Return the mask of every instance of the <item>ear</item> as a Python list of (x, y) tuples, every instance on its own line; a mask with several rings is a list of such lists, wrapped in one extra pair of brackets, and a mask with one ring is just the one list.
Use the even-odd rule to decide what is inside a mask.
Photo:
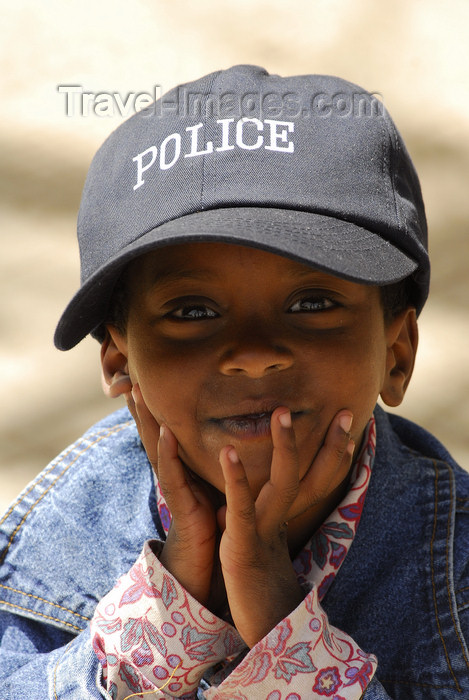
[(386, 405), (395, 407), (401, 404), (412, 375), (418, 343), (418, 329), (415, 309), (408, 308), (391, 321), (386, 327), (385, 331), (387, 344), (387, 351), (385, 375), (381, 392), (381, 398)]
[(112, 326), (107, 327), (106, 337), (101, 346), (102, 387), (105, 394), (110, 398), (115, 398), (121, 395), (129, 394), (132, 388), (132, 385), (129, 374), (127, 356), (127, 344), (125, 338)]

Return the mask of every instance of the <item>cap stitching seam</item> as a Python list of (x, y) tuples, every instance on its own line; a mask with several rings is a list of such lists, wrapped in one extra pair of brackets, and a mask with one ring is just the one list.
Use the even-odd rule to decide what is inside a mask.
[[(398, 228), (407, 234), (408, 230), (408, 223), (404, 212), (400, 210), (397, 202), (395, 182), (397, 167), (394, 169), (390, 167), (392, 191), (393, 198)], [(395, 148), (396, 153), (400, 158), (400, 148), (399, 141), (396, 130), (392, 122), (390, 122), (388, 126), (389, 130), (389, 137)]]
[[(205, 154), (202, 158), (201, 171), (200, 205), (201, 209), (205, 209), (204, 199), (205, 189), (205, 180), (206, 160), (207, 156)], [(215, 83), (217, 79), (221, 74), (221, 71), (217, 71), (213, 76), (205, 94), (205, 95), (209, 96), (214, 89)], [(203, 114), (204, 120), (204, 143), (207, 144), (207, 137), (208, 123), (209, 121), (206, 114)], [(207, 110), (207, 105), (202, 105), (202, 109)]]
[[(382, 136), (382, 151), (383, 155), (382, 164), (382, 174), (383, 182), (386, 183), (388, 179), (387, 174), (388, 169), (389, 171), (389, 166), (388, 162), (389, 158), (387, 146), (387, 143), (389, 135), (386, 130), (384, 120), (378, 122), (381, 128)], [(385, 206), (388, 214), (391, 214), (391, 208), (387, 197), (385, 197)], [(390, 178), (390, 185), (394, 197), (394, 184)]]

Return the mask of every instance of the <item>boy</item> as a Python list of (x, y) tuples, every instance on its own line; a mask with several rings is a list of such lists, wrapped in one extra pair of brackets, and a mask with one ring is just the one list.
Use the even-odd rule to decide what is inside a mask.
[(54, 462), (19, 499), (2, 520), (0, 685), (3, 698), (238, 698), (278, 700), (305, 698), (469, 698), (469, 517), (469, 479), (434, 438), (416, 426), (374, 407), (379, 394), (387, 405), (399, 406), (410, 380), (417, 346), (417, 317), (428, 295), (429, 268), (424, 210), (417, 177), (401, 139), (382, 104), (353, 84), (327, 76), (280, 78), (255, 67), (238, 66), (173, 90), (147, 111), (134, 116), (112, 134), (95, 157), (86, 182), (79, 218), (82, 284), (56, 328), (56, 346), (68, 350), (89, 332), (100, 341), (103, 384), (109, 396), (125, 395), (128, 407), (103, 420)]

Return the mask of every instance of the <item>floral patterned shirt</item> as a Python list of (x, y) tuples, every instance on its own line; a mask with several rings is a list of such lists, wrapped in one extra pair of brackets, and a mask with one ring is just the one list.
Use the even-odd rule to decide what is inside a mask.
[[(102, 668), (101, 691), (104, 697), (119, 700), (134, 698), (206, 698), (212, 700), (300, 700), (304, 698), (330, 698), (334, 700), (359, 700), (375, 673), (377, 662), (374, 656), (361, 650), (350, 636), (329, 624), (321, 602), (346, 556), (358, 527), (370, 478), (375, 449), (375, 423), (373, 417), (368, 424), (362, 449), (354, 465), (348, 493), (294, 560), (293, 565), (305, 593), (303, 602), (252, 648), (248, 649), (234, 627), (213, 614), (193, 598), (160, 563), (157, 555), (163, 543), (154, 541), (145, 543), (141, 554), (128, 573), (121, 577), (112, 591), (101, 600), (91, 622), (93, 646)], [(170, 523), (170, 515), (162, 494), (157, 485), (159, 515), (167, 533)]]

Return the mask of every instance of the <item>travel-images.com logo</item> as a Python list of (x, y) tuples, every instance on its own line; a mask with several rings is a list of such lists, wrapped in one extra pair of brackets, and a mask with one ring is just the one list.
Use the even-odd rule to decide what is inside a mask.
[(145, 116), (170, 116), (199, 118), (210, 116), (223, 118), (234, 117), (251, 117), (277, 119), (289, 119), (317, 117), (327, 118), (333, 116), (345, 118), (352, 117), (381, 117), (385, 113), (381, 94), (377, 92), (368, 93), (364, 92), (326, 94), (319, 92), (308, 96), (294, 92), (247, 92), (242, 94), (227, 92), (220, 94), (195, 92), (182, 86), (164, 96), (161, 85), (154, 85), (151, 91), (121, 93), (104, 91), (95, 92), (86, 90), (82, 85), (72, 85), (62, 84), (57, 86), (57, 91), (64, 96), (65, 116), (70, 117), (89, 117), (126, 118), (138, 112)]

